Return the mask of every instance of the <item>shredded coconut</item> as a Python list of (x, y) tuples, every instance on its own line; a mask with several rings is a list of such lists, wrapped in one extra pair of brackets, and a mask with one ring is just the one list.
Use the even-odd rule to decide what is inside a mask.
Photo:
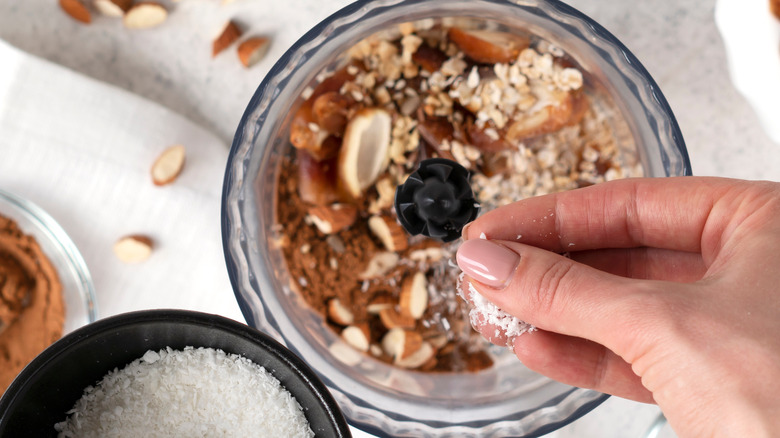
[[(535, 331), (536, 327), (523, 321), (504, 311), (497, 306), (486, 299), (475, 289), (471, 282), (468, 282), (468, 301), (472, 302), (472, 307), (469, 312), (470, 322), (474, 326), (489, 324), (496, 328), (495, 337), (503, 336), (511, 342), (514, 338), (527, 332)], [(461, 274), (460, 280), (462, 283), (465, 274)], [(462, 286), (457, 288), (462, 291)]]
[(82, 397), (68, 413), (68, 418), (54, 426), (60, 438), (93, 437), (307, 437), (314, 436), (300, 406), (292, 395), (281, 386), (280, 382), (262, 367), (243, 357), (214, 349), (186, 347), (183, 351), (168, 349), (147, 352), (121, 370), (110, 371), (96, 386), (87, 387)]

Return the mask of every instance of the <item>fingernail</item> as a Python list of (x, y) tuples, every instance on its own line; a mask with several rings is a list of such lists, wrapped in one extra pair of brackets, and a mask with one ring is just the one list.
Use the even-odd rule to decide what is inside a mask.
[(462, 239), (466, 240), (467, 239), (468, 233), (467, 231), (471, 223), (468, 223), (463, 227), (461, 235)]
[(500, 288), (505, 287), (513, 275), (520, 261), (519, 255), (505, 247), (485, 239), (472, 239), (464, 242), (458, 250), (456, 259), (460, 269), (473, 279), (491, 287)]

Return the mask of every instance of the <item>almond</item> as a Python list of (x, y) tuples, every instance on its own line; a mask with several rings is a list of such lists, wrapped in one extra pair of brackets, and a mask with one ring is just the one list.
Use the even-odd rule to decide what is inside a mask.
[(420, 45), (412, 56), (412, 60), (425, 70), (432, 73), (440, 69), (443, 64), (448, 58), (446, 54), (440, 50), (432, 47), (425, 43)]
[(231, 45), (240, 38), (242, 32), (236, 23), (231, 20), (224, 24), (221, 30), (217, 36), (213, 41), (212, 48), (212, 57), (214, 57)]
[(380, 320), (385, 328), (389, 330), (396, 328), (414, 329), (416, 323), (415, 319), (401, 314), (393, 308), (386, 308), (379, 311)]
[(79, 0), (60, 0), (59, 3), (62, 10), (72, 18), (80, 22), (87, 24), (91, 23), (91, 14), (88, 8)]
[(328, 206), (318, 206), (309, 208), (308, 213), (310, 218), (314, 224), (322, 233), (327, 235), (335, 233), (351, 226), (355, 221), (357, 217), (357, 209), (354, 205), (344, 204), (333, 204)]
[(151, 255), (153, 247), (153, 243), (151, 239), (147, 237), (139, 235), (131, 235), (119, 239), (114, 245), (113, 249), (117, 257), (123, 262), (132, 264), (141, 262), (145, 260)]
[(152, 165), (151, 172), (152, 180), (155, 185), (160, 186), (172, 183), (179, 175), (184, 167), (186, 152), (184, 145), (175, 145), (168, 148), (161, 153)]
[(347, 121), (347, 114), (352, 102), (349, 98), (336, 91), (330, 91), (319, 96), (313, 100), (312, 107), (312, 113), (314, 121), (326, 132), (341, 135), (343, 134)]
[(404, 279), (400, 295), (400, 311), (401, 315), (415, 319), (421, 318), (428, 306), (428, 299), (427, 280), (425, 275), (421, 272), (417, 272), (411, 276)]
[(333, 143), (326, 141), (330, 137), (329, 132), (323, 129), (315, 121), (313, 110), (313, 103), (310, 101), (305, 101), (296, 112), (291, 122), (290, 131), (290, 141), (295, 148), (305, 150), (318, 161), (322, 161), (336, 156), (341, 145), (340, 141)]
[(427, 364), (432, 360), (435, 360), (435, 350), (428, 342), (422, 342), (419, 348), (408, 356), (393, 362), (398, 366), (403, 368), (412, 369), (419, 368)]
[(516, 142), (557, 131), (563, 127), (573, 125), (579, 123), (587, 109), (587, 102), (585, 97), (580, 94), (565, 93), (562, 97), (556, 97), (559, 99), (557, 104), (548, 105), (529, 115), (515, 119), (509, 126), (506, 131), (505, 138), (511, 142)]
[(394, 299), (388, 294), (381, 293), (376, 295), (371, 299), (366, 307), (366, 311), (371, 314), (379, 314), (383, 309), (393, 308), (396, 303)]
[(389, 149), (392, 119), (388, 112), (379, 108), (366, 108), (357, 112), (348, 123), (346, 127), (341, 148), (339, 152), (338, 170), (339, 180), (348, 194), (357, 199), (361, 197), (365, 189), (374, 184), (378, 177), (387, 167), (389, 160)]
[(382, 252), (378, 252), (373, 255), (364, 271), (358, 275), (359, 279), (364, 280), (369, 280), (382, 277), (396, 267), (399, 261), (399, 255), (393, 252), (383, 251)]
[(341, 302), (338, 298), (333, 298), (328, 301), (328, 316), (334, 323), (345, 326), (350, 325), (354, 322), (354, 316), (352, 312), (345, 306)]
[(122, 17), (132, 5), (132, 0), (94, 0), (93, 5), (103, 15), (111, 17)]
[(469, 143), (482, 151), (489, 152), (498, 152), (509, 149), (513, 146), (505, 140), (500, 134), (494, 123), (489, 120), (481, 127), (469, 119), (466, 124), (466, 129), (469, 139)]
[(125, 27), (132, 29), (143, 29), (158, 26), (166, 20), (168, 13), (164, 6), (158, 3), (152, 2), (140, 2), (134, 4), (125, 14), (123, 20)]
[(251, 67), (260, 61), (266, 54), (270, 45), (270, 39), (266, 37), (253, 37), (246, 40), (239, 45), (237, 51), (239, 59), (243, 65), (247, 68)]
[(342, 330), (341, 335), (345, 342), (356, 349), (363, 352), (368, 352), (370, 345), (370, 332), (367, 324), (362, 324), (360, 325), (351, 325)]
[(405, 250), (408, 246), (407, 234), (401, 225), (389, 216), (372, 216), (368, 221), (368, 225), (370, 230), (382, 243), (387, 250), (397, 252)]
[(396, 361), (407, 358), (417, 351), (423, 343), (422, 337), (419, 333), (401, 328), (393, 328), (384, 335), (381, 341), (381, 345), (385, 353), (390, 356)]
[(491, 64), (502, 63), (508, 63), (516, 61), (521, 51), (529, 47), (530, 43), (529, 39), (519, 35), (503, 32), (484, 30), (466, 30), (455, 27), (449, 29), (448, 34), (448, 38), (453, 42), (470, 58), (479, 63)]
[(337, 185), (336, 159), (332, 158), (327, 160), (319, 161), (306, 151), (298, 149), (297, 154), (298, 171), (297, 186), (299, 197), (305, 202), (316, 205), (328, 205), (338, 200)]

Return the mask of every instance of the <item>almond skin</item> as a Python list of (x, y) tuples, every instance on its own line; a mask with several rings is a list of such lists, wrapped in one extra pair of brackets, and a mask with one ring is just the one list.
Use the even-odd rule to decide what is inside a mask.
[(226, 23), (219, 34), (214, 40), (212, 46), (212, 57), (216, 56), (239, 39), (242, 33), (237, 24), (231, 20)]
[(85, 24), (91, 23), (91, 14), (89, 10), (81, 1), (77, 0), (60, 0), (59, 3), (62, 10), (68, 15), (72, 18), (76, 20)]
[(270, 39), (266, 37), (253, 37), (246, 40), (239, 45), (237, 51), (239, 59), (244, 67), (249, 68), (259, 62), (266, 54), (270, 45)]
[(525, 37), (509, 33), (483, 30), (466, 30), (455, 27), (449, 29), (448, 34), (448, 38), (458, 46), (468, 57), (477, 62), (487, 64), (508, 63), (516, 60), (522, 50), (528, 48), (530, 44), (530, 40)]

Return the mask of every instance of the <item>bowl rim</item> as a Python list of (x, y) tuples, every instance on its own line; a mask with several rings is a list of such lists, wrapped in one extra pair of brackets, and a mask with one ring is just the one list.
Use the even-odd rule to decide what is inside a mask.
[[(223, 247), (229, 278), (242, 313), (249, 324), (254, 324), (256, 311), (261, 312), (263, 309), (253, 310), (246, 299), (242, 296), (239, 264), (231, 252), (231, 237), (238, 225), (230, 224), (230, 196), (234, 190), (236, 161), (237, 155), (245, 136), (245, 130), (253, 113), (267, 93), (274, 93), (269, 87), (275, 77), (281, 74), (296, 53), (321, 35), (334, 21), (357, 12), (384, 0), (358, 0), (337, 11), (315, 25), (293, 44), (277, 61), (262, 80), (249, 102), (236, 130), (228, 157), (223, 183), (221, 217)], [(642, 79), (646, 88), (668, 124), (669, 137), (673, 143), (674, 150), (679, 156), (682, 176), (693, 175), (690, 160), (680, 127), (670, 105), (653, 77), (635, 55), (616, 37), (601, 25), (580, 11), (558, 0), (482, 0), (482, 1), (514, 7), (521, 7), (525, 5), (550, 7), (556, 12), (585, 24), (593, 33), (620, 52), (622, 59), (621, 67), (632, 70), (632, 74)], [(602, 394), (593, 400), (585, 403), (563, 420), (549, 423), (523, 436), (534, 437), (543, 435), (571, 423), (604, 402), (610, 395)], [(351, 424), (365, 431), (382, 436), (385, 432), (359, 419), (349, 419)], [(425, 0), (399, 0), (396, 5), (414, 4)], [(324, 380), (328, 381), (327, 376), (322, 376)]]
[[(97, 301), (95, 287), (87, 264), (75, 243), (57, 221), (47, 212), (32, 201), (0, 188), (0, 200), (5, 201), (31, 221), (37, 223), (38, 228), (51, 244), (57, 247), (59, 251), (58, 256), (62, 255), (78, 277), (79, 288), (78, 292), (84, 302), (86, 308), (88, 324), (98, 320)], [(31, 234), (29, 230), (23, 230), (27, 234)], [(51, 253), (46, 256), (51, 257)]]
[[(21, 371), (0, 399), (0, 424), (4, 423), (5, 413), (14, 404), (22, 392), (45, 366), (65, 354), (73, 346), (84, 342), (93, 336), (108, 333), (115, 329), (132, 325), (155, 323), (178, 324), (193, 324), (230, 333), (260, 346), (287, 365), (294, 375), (298, 377), (314, 395), (327, 413), (330, 421), (343, 438), (351, 436), (348, 424), (338, 404), (314, 370), (293, 352), (268, 335), (252, 327), (221, 315), (181, 309), (153, 309), (128, 312), (108, 317), (82, 327), (61, 338), (41, 353)], [(231, 352), (237, 354), (241, 352)]]

